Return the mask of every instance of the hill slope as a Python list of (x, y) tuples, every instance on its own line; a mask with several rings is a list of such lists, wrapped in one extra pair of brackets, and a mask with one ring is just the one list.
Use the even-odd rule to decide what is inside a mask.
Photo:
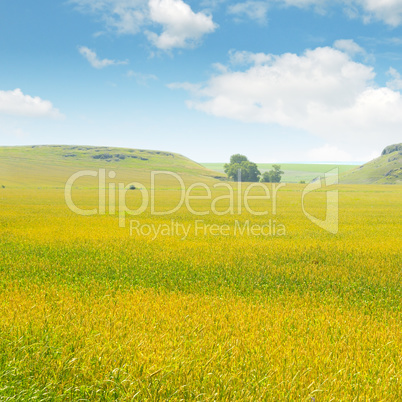
[(381, 156), (353, 170), (342, 175), (340, 179), (341, 183), (348, 184), (402, 184), (402, 143), (389, 146), (384, 149)]
[(214, 172), (179, 154), (160, 151), (105, 147), (79, 146), (47, 145), (40, 146), (0, 147), (0, 186), (13, 187), (63, 187), (67, 179), (74, 173), (81, 170), (103, 168), (115, 171), (120, 177), (126, 180), (137, 180), (145, 175), (149, 176), (150, 171), (168, 171), (177, 173), (184, 177), (198, 177), (206, 179), (211, 179), (223, 177), (219, 172)]

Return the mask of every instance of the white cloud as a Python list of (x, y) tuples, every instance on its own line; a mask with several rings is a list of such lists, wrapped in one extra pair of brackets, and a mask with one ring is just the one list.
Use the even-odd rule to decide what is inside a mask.
[(310, 150), (307, 155), (309, 161), (318, 162), (345, 162), (352, 161), (352, 156), (348, 153), (342, 150), (335, 146), (329, 144), (325, 144), (324, 146)]
[(156, 76), (152, 74), (147, 74), (136, 72), (132, 70), (129, 70), (127, 73), (127, 77), (131, 77), (135, 78), (136, 82), (140, 85), (144, 85), (146, 86), (150, 80), (151, 81), (158, 80), (157, 76)]
[[(259, 20), (260, 16), (260, 12), (253, 12), (250, 3), (262, 3), (267, 7), (275, 4), (281, 6), (304, 8), (313, 7), (316, 12), (323, 14), (332, 7), (337, 6), (343, 7), (346, 14), (351, 18), (362, 18), (365, 23), (369, 23), (373, 20), (377, 20), (382, 21), (391, 26), (399, 26), (402, 22), (402, 0), (277, 0), (253, 1), (249, 0), (235, 5), (238, 10), (249, 10), (249, 12), (242, 11), (243, 16), (248, 16), (249, 18)], [(217, 0), (211, 4), (220, 4)], [(232, 6), (228, 9), (230, 14)]]
[(173, 89), (182, 89), (191, 92), (196, 95), (200, 90), (201, 90), (202, 86), (201, 84), (194, 84), (183, 82), (185, 83), (172, 83), (167, 85), (168, 88)]
[(387, 87), (393, 90), (402, 90), (402, 77), (400, 73), (396, 70), (394, 68), (390, 68), (388, 71), (388, 76), (389, 74), (392, 78), (393, 79), (387, 82)]
[(260, 65), (268, 62), (272, 60), (272, 55), (261, 53), (254, 53), (246, 51), (239, 51), (229, 50), (230, 63), (233, 65), (247, 65), (251, 64)]
[(96, 53), (87, 47), (83, 46), (82, 46), (78, 48), (79, 52), (93, 67), (97, 69), (101, 69), (108, 66), (115, 65), (127, 64), (129, 62), (125, 61), (120, 61), (105, 59), (99, 59)]
[(39, 97), (32, 97), (28, 95), (24, 95), (21, 89), (17, 89), (8, 91), (0, 91), (0, 114), (33, 117), (43, 117), (60, 118), (64, 116), (55, 108), (54, 108), (51, 102), (46, 100), (43, 100)]
[[(275, 5), (282, 6), (304, 8), (312, 7), (317, 12), (323, 14), (332, 7), (342, 7), (350, 18), (362, 18), (365, 23), (369, 23), (374, 20), (381, 21), (391, 26), (395, 27), (402, 24), (402, 0), (397, 0), (248, 0), (240, 1), (233, 5), (228, 6), (228, 13), (238, 17), (254, 19), (260, 22), (264, 20), (268, 8)], [(106, 24), (107, 28), (115, 31), (120, 34), (135, 34), (141, 32), (142, 28), (155, 22), (150, 16), (150, 4), (152, 0), (68, 0), (82, 12), (94, 14)], [(229, 3), (229, 0), (203, 0), (200, 5), (214, 9), (225, 3)], [(187, 5), (183, 0), (170, 0), (170, 4), (179, 3)]]
[[(212, 16), (208, 15), (204, 12), (194, 12), (189, 5), (182, 0), (70, 0), (71, 3), (76, 5), (79, 11), (94, 14), (105, 23), (108, 29), (114, 31), (119, 34), (135, 34), (144, 31), (151, 42), (158, 48), (164, 50), (169, 50), (175, 48), (184, 48), (193, 46), (198, 43), (205, 34), (211, 33), (218, 27), (212, 20)], [(150, 29), (155, 25), (162, 28), (162, 32), (159, 34)]]
[(352, 60), (348, 54), (332, 47), (320, 47), (313, 50), (307, 50), (301, 55), (289, 53), (278, 55), (245, 53), (231, 54), (231, 60), (239, 60), (250, 64), (240, 65), (232, 64), (232, 69), (222, 69), (202, 86), (197, 88), (194, 84), (182, 84), (182, 88), (190, 88), (194, 98), (188, 102), (189, 107), (217, 116), (248, 122), (256, 122), (279, 125), (295, 129), (300, 129), (313, 134), (337, 146), (341, 144), (356, 145), (371, 151), (381, 143), (392, 143), (398, 141), (402, 124), (402, 97), (400, 92), (387, 87), (379, 87), (374, 83), (375, 74), (372, 67)]
[(260, 23), (266, 23), (266, 17), (268, 9), (268, 3), (263, 1), (254, 1), (250, 0), (243, 3), (239, 3), (232, 5), (228, 6), (228, 13), (235, 15), (239, 19), (246, 17), (250, 19), (258, 21)]
[(363, 18), (364, 22), (368, 23), (372, 20), (380, 20), (391, 26), (399, 26), (402, 22), (402, 0), (337, 0), (333, 1), (325, 0), (275, 0), (288, 5), (301, 7), (312, 6), (317, 8), (321, 11), (326, 9), (334, 4), (339, 4), (343, 6), (350, 17), (359, 17)]
[(334, 42), (334, 48), (338, 49), (345, 52), (346, 53), (352, 57), (356, 55), (357, 54), (364, 54), (366, 53), (364, 49), (357, 44), (357, 43), (350, 39), (341, 39), (343, 40), (338, 40)]
[(76, 5), (77, 9), (82, 12), (94, 14), (105, 23), (108, 29), (114, 30), (119, 34), (134, 34), (139, 33), (147, 18), (148, 10), (148, 0), (70, 0), (69, 2)]
[(212, 17), (201, 12), (194, 13), (189, 5), (180, 0), (150, 0), (149, 3), (151, 20), (162, 25), (164, 31), (159, 35), (153, 32), (148, 32), (147, 35), (151, 42), (158, 48), (164, 50), (175, 48), (183, 48), (191, 46), (198, 42), (202, 36), (208, 33), (212, 33), (216, 28), (216, 24), (212, 21)]
[(337, 49), (342, 51), (347, 54), (352, 58), (356, 58), (359, 57), (365, 61), (363, 62), (370, 63), (375, 63), (375, 58), (373, 54), (369, 54), (360, 46), (356, 42), (351, 39), (342, 39), (335, 41), (333, 47)]
[(359, 150), (355, 150), (354, 155), (339, 148), (338, 146), (329, 144), (324, 144), (326, 145), (316, 148), (312, 149), (307, 152), (307, 160), (313, 162), (367, 162), (373, 160), (379, 156), (382, 149), (377, 149), (377, 151), (361, 152)]
[(355, 4), (361, 6), (365, 13), (366, 22), (370, 22), (372, 18), (383, 21), (387, 24), (395, 27), (402, 23), (402, 0), (354, 0)]

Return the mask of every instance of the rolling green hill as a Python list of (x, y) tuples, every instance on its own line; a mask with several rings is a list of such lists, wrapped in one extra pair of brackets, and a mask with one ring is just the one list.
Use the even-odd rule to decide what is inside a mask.
[(384, 149), (381, 156), (353, 170), (342, 175), (340, 179), (341, 182), (347, 184), (402, 184), (402, 143), (389, 146)]
[(207, 179), (222, 178), (222, 174), (212, 171), (189, 159), (179, 154), (160, 151), (105, 147), (81, 146), (49, 145), (39, 146), (0, 147), (0, 186), (19, 188), (24, 187), (63, 187), (67, 179), (74, 173), (80, 170), (104, 168), (115, 171), (119, 178), (130, 180), (146, 179), (150, 171), (168, 171), (177, 173), (184, 177), (195, 177)]

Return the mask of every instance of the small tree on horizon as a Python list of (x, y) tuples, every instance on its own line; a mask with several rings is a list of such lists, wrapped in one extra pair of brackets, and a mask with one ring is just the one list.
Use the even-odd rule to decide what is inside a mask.
[(224, 164), (224, 170), (228, 177), (235, 181), (250, 182), (258, 182), (261, 174), (256, 164), (252, 162), (250, 162), (246, 156), (240, 154), (236, 154), (231, 156), (229, 164)]
[(272, 164), (273, 169), (268, 172), (263, 173), (261, 178), (261, 182), (279, 183), (284, 172), (280, 170), (281, 166), (277, 164)]

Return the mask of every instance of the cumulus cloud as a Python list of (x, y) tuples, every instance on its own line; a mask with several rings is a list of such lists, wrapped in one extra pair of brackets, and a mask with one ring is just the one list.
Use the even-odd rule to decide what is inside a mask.
[(236, 16), (240, 21), (246, 17), (246, 18), (258, 21), (260, 23), (266, 23), (266, 17), (268, 9), (268, 3), (263, 1), (247, 1), (243, 3), (239, 3), (232, 5), (228, 6), (228, 13)]
[[(135, 34), (144, 31), (146, 35), (153, 45), (162, 50), (169, 50), (175, 48), (182, 48), (191, 47), (198, 43), (204, 35), (211, 33), (218, 27), (213, 21), (212, 16), (202, 12), (194, 12), (189, 5), (182, 0), (70, 0), (71, 3), (75, 4), (80, 11), (93, 14), (95, 15), (105, 23), (108, 29), (112, 30), (119, 34)], [(156, 26), (160, 28), (162, 32), (158, 33), (150, 28)]]
[[(250, 3), (261, 3), (260, 8), (263, 4), (267, 7), (272, 5), (303, 8), (313, 7), (315, 11), (324, 14), (330, 8), (335, 6), (342, 7), (348, 16), (352, 18), (362, 18), (364, 22), (369, 23), (374, 20), (382, 21), (391, 26), (399, 26), (402, 22), (402, 0), (311, 0), (276, 0), (254, 1), (248, 0), (246, 1), (237, 3), (234, 7), (245, 16), (256, 20), (260, 20), (260, 13), (255, 11), (256, 7), (254, 5), (254, 12)], [(228, 7), (229, 13), (231, 13), (233, 5)]]
[(22, 90), (17, 88), (18, 89), (7, 91), (0, 91), (0, 114), (33, 117), (41, 117), (62, 118), (63, 116), (58, 109), (54, 108), (51, 102), (46, 100), (43, 100), (39, 97), (34, 97), (23, 94)]
[(156, 47), (165, 50), (175, 48), (182, 48), (191, 46), (199, 41), (203, 35), (213, 32), (216, 28), (216, 24), (212, 21), (212, 17), (201, 12), (197, 13), (193, 12), (189, 5), (180, 0), (150, 0), (149, 3), (151, 20), (160, 24), (163, 28), (163, 32), (159, 35), (153, 32), (148, 32), (147, 36)]
[(87, 47), (83, 46), (82, 46), (78, 48), (79, 52), (93, 67), (97, 69), (101, 69), (108, 66), (115, 65), (127, 64), (127, 61), (120, 61), (105, 59), (99, 59), (96, 53)]
[[(375, 72), (371, 66), (354, 61), (348, 53), (332, 47), (320, 47), (312, 50), (307, 50), (301, 55), (286, 53), (281, 55), (263, 54), (254, 54), (247, 52), (231, 53), (231, 60), (244, 62), (241, 64), (230, 64), (226, 71), (222, 69), (201, 86), (197, 88), (194, 84), (180, 84), (182, 88), (191, 88), (192, 98), (188, 103), (189, 107), (217, 116), (248, 122), (256, 122), (279, 125), (309, 132), (332, 143), (336, 141), (348, 144), (378, 145), (378, 139), (391, 143), (398, 140), (402, 123), (402, 97), (400, 92), (388, 87), (378, 87), (375, 82)], [(176, 83), (171, 88), (181, 87)]]
[(355, 0), (354, 3), (362, 8), (365, 15), (364, 15), (367, 22), (370, 22), (371, 19), (383, 20), (386, 24), (396, 27), (402, 23), (402, 0)]

